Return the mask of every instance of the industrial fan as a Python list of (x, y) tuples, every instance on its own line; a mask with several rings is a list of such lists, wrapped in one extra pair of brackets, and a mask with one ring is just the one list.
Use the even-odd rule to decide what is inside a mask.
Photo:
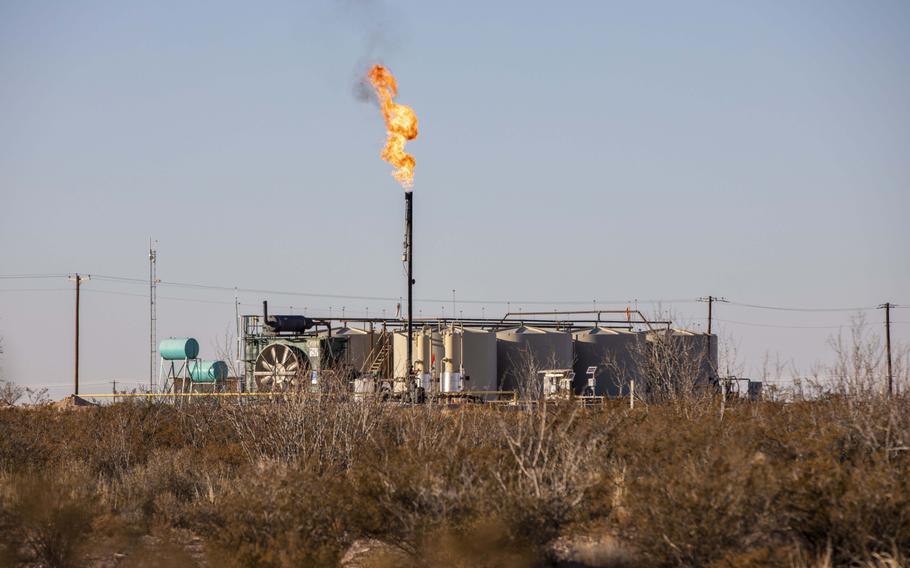
[(262, 392), (279, 392), (286, 391), (292, 388), (299, 388), (304, 385), (309, 365), (308, 358), (301, 350), (293, 346), (281, 343), (276, 343), (270, 345), (261, 351), (255, 363), (254, 375), (258, 390)]

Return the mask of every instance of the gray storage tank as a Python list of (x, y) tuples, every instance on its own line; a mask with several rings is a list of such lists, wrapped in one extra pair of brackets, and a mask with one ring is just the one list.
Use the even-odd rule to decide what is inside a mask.
[(494, 333), (478, 328), (447, 328), (443, 333), (444, 354), (440, 388), (442, 393), (493, 391), (497, 391), (497, 341)]
[(638, 364), (642, 356), (643, 338), (641, 334), (628, 330), (594, 327), (573, 333), (575, 352), (575, 380), (573, 385), (576, 394), (586, 394), (589, 376), (588, 368), (596, 367), (594, 395), (598, 396), (615, 397), (627, 396), (629, 392), (629, 380), (635, 380), (640, 372)]
[(658, 341), (663, 340), (667, 342), (663, 348), (667, 350), (672, 358), (678, 362), (674, 365), (678, 372), (688, 375), (687, 379), (692, 381), (695, 385), (702, 387), (708, 387), (716, 382), (718, 361), (717, 344), (717, 336), (675, 328), (670, 330), (658, 330), (645, 332), (645, 337), (651, 351), (658, 349)]
[(536, 388), (541, 378), (537, 371), (547, 369), (571, 368), (573, 361), (573, 348), (570, 333), (522, 325), (518, 327), (496, 332), (497, 346), (497, 362), (499, 386), (501, 390), (518, 390), (520, 396), (534, 398), (539, 395)]

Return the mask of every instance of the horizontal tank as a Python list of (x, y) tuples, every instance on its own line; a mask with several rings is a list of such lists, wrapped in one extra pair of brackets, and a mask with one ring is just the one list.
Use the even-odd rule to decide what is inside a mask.
[(176, 360), (193, 359), (197, 357), (199, 352), (199, 345), (196, 339), (192, 338), (169, 338), (161, 341), (159, 345), (159, 352), (162, 359), (169, 360)]
[[(644, 343), (642, 335), (634, 331), (599, 327), (594, 327), (572, 333), (575, 344), (575, 378), (573, 386), (576, 394), (615, 397), (627, 396), (629, 392), (629, 382), (636, 379), (639, 372), (639, 362), (643, 355), (642, 347)], [(589, 375), (588, 370), (595, 367), (594, 387), (592, 392), (588, 388)]]
[(454, 328), (443, 331), (444, 357), (440, 385), (441, 392), (450, 393), (465, 391), (476, 392), (497, 390), (497, 343), (495, 334), (479, 328)]
[(518, 327), (496, 332), (497, 346), (497, 370), (499, 386), (503, 390), (517, 390), (522, 398), (537, 398), (540, 394), (540, 378), (539, 371), (547, 369), (565, 369), (573, 367), (573, 348), (571, 335), (566, 332), (522, 325)]
[(222, 381), (226, 379), (228, 375), (228, 367), (225, 361), (197, 361), (190, 364), (189, 369), (191, 379), (193, 382), (210, 383)]
[(297, 334), (304, 333), (315, 325), (313, 320), (301, 315), (270, 315), (265, 317), (265, 325), (266, 331), (274, 334), (287, 333)]

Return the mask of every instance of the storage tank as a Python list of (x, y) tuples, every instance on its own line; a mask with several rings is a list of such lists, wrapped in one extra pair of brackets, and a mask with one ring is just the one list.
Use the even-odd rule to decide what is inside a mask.
[(226, 379), (228, 375), (228, 365), (223, 361), (204, 361), (200, 360), (190, 364), (189, 369), (191, 380), (195, 383), (213, 383), (222, 381)]
[(497, 341), (494, 333), (478, 328), (456, 328), (444, 330), (443, 334), (444, 354), (440, 385), (441, 392), (450, 393), (464, 391), (497, 391)]
[(573, 348), (570, 333), (521, 325), (517, 327), (496, 332), (497, 346), (497, 370), (499, 387), (503, 390), (518, 390), (522, 397), (535, 397), (539, 395), (534, 385), (539, 385), (540, 377), (536, 371), (547, 369), (563, 369), (572, 367), (573, 359)]
[[(435, 391), (435, 384), (441, 374), (444, 355), (444, 350), (442, 334), (439, 330), (428, 328), (413, 329), (413, 342), (412, 363), (415, 374), (419, 377), (421, 385), (428, 394)], [(393, 342), (393, 359), (394, 377), (399, 378), (407, 377), (407, 330), (395, 332)], [(404, 387), (397, 387), (400, 392)]]
[(444, 366), (445, 351), (443, 341), (443, 335), (441, 329), (428, 329), (426, 332), (426, 347), (427, 351), (424, 365), (425, 373), (422, 384), (427, 393), (434, 393), (439, 391), (441, 378), (443, 372)]
[(343, 338), (346, 340), (339, 361), (343, 365), (348, 366), (356, 371), (361, 371), (371, 352), (373, 347), (374, 334), (361, 328), (343, 327), (332, 332), (335, 338)]
[(715, 383), (717, 375), (717, 336), (680, 329), (672, 329), (668, 330), (658, 330), (645, 333), (646, 339), (652, 350), (659, 338), (666, 338), (669, 342), (669, 346), (678, 372), (691, 373), (694, 384), (704, 386)]
[(600, 327), (594, 327), (573, 333), (575, 352), (575, 379), (573, 387), (576, 394), (585, 395), (589, 377), (588, 368), (596, 367), (594, 395), (599, 396), (616, 397), (627, 396), (629, 392), (629, 380), (636, 380), (639, 373), (638, 364), (641, 357), (642, 335), (633, 331)]
[(159, 345), (159, 352), (162, 359), (169, 360), (178, 360), (193, 359), (197, 357), (199, 352), (199, 345), (196, 339), (192, 338), (169, 338), (161, 341)]
[(393, 373), (395, 392), (407, 391), (406, 386), (404, 382), (398, 379), (403, 379), (407, 377), (407, 331), (397, 331), (393, 333), (392, 341)]

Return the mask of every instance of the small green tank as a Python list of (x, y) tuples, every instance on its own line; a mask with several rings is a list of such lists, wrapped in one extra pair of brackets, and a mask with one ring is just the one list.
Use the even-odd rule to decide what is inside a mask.
[(159, 345), (159, 352), (162, 358), (166, 360), (176, 360), (193, 359), (197, 357), (199, 352), (199, 345), (196, 339), (192, 338), (169, 338), (161, 341)]
[(222, 381), (226, 379), (229, 371), (226, 362), (220, 361), (197, 361), (189, 364), (189, 368), (190, 376), (193, 382), (204, 383), (213, 383)]

